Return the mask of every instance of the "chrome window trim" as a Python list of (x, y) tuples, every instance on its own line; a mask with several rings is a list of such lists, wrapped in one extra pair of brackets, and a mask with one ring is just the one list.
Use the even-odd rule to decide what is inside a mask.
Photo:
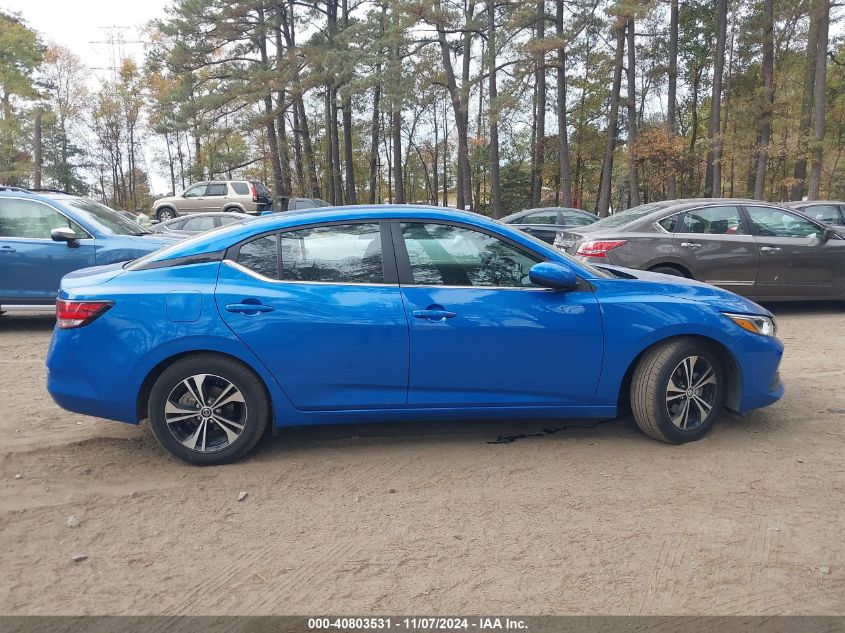
[[(52, 205), (40, 200), (18, 196), (3, 196), (0, 200), (18, 200), (40, 204), (57, 213), (70, 222), (76, 225), (85, 232), (88, 237), (84, 238), (77, 238), (77, 240), (89, 239), (96, 240), (89, 230), (83, 226), (77, 221), (70, 217), (65, 213)], [(0, 239), (8, 239), (44, 242), (55, 242), (50, 238), (33, 238), (4, 236), (0, 235)]]

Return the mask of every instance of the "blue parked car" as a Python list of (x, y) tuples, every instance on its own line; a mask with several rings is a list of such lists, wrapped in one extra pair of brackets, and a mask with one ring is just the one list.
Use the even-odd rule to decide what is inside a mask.
[(69, 410), (130, 423), (147, 418), (158, 441), (175, 456), (196, 464), (220, 464), (238, 459), (254, 448), (266, 426), (437, 419), (611, 418), (629, 405), (642, 431), (659, 440), (678, 444), (701, 438), (725, 406), (741, 412), (773, 404), (784, 392), (777, 372), (783, 349), (771, 314), (754, 302), (712, 286), (661, 274), (584, 264), (517, 230), (475, 214), (425, 207), (373, 206), (274, 215), (192, 238), (131, 263), (74, 272), (63, 279), (57, 309), (58, 322), (48, 354), (48, 389), (58, 404)]
[(121, 214), (93, 200), (61, 193), (34, 193), (21, 189), (0, 187), (0, 310), (53, 306), (62, 276), (72, 271), (97, 265), (132, 260), (165, 246), (176, 243), (176, 239), (154, 236), (140, 225)]

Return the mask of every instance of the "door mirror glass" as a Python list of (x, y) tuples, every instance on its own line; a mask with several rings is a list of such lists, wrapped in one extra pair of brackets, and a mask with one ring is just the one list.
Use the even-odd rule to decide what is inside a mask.
[(578, 280), (574, 272), (570, 269), (562, 265), (551, 262), (542, 262), (533, 266), (529, 272), (529, 276), (532, 283), (542, 287), (558, 290), (569, 290), (573, 289), (577, 286)]
[(821, 238), (822, 242), (826, 242), (833, 238), (837, 235), (836, 231), (832, 228), (829, 227), (824, 229)]

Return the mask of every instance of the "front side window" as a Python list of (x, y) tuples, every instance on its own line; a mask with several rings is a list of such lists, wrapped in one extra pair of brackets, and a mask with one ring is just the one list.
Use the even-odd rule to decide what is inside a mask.
[(270, 279), (278, 279), (278, 257), (277, 238), (275, 234), (254, 239), (241, 245), (237, 257), (237, 263), (246, 268)]
[(9, 199), (0, 199), (0, 236), (11, 238), (21, 238), (50, 240), (52, 230), (58, 228), (69, 228), (73, 229), (78, 239), (87, 238), (88, 234), (75, 223), (54, 209), (45, 204), (29, 200)]
[(401, 223), (401, 229), (410, 263), (411, 272), (415, 285), (475, 286), (484, 287), (533, 287), (528, 276), (529, 269), (541, 260), (498, 238), (475, 230), (460, 226), (426, 223)]
[(184, 198), (194, 198), (202, 196), (205, 194), (206, 186), (205, 184), (199, 184), (191, 187), (183, 193)]
[(769, 207), (746, 206), (746, 210), (750, 217), (752, 226), (755, 234), (768, 237), (784, 237), (803, 238), (812, 236), (821, 233), (819, 227), (806, 219), (780, 209)]
[(693, 209), (686, 212), (681, 225), (676, 231), (686, 233), (721, 235), (744, 234), (739, 208), (732, 206), (714, 206), (697, 209)]
[(280, 235), (281, 258), (282, 264), (281, 279), (292, 281), (348, 283), (383, 283), (384, 279), (380, 224), (376, 223), (362, 223), (360, 224), (329, 225), (284, 232)]
[(210, 183), (207, 187), (206, 196), (226, 196), (228, 192), (226, 183)]

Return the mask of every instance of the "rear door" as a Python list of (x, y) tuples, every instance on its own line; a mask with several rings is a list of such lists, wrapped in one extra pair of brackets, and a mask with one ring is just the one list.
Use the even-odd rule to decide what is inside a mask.
[(712, 284), (743, 295), (754, 295), (760, 256), (758, 245), (750, 231), (738, 205), (713, 205), (686, 210), (675, 225), (673, 240), (681, 259), (697, 280)]
[(408, 405), (420, 407), (486, 407), (579, 406), (589, 404), (594, 395), (601, 367), (603, 347), (602, 322), (598, 303), (588, 287), (564, 293), (534, 286), (528, 278), (528, 270), (543, 258), (506, 239), (462, 224), (423, 220), (392, 223), (405, 308), (410, 328), (410, 365)]
[(229, 251), (219, 273), (216, 297), (219, 313), (237, 336), (256, 354), (277, 379), (294, 406), (302, 410), (363, 409), (405, 407), (408, 379), (408, 326), (396, 275), (395, 262), (386, 222), (370, 221), (322, 224), (253, 238)]
[(845, 241), (838, 239), (821, 240), (825, 227), (787, 210), (763, 205), (744, 205), (753, 232), (760, 248), (760, 266), (756, 285), (760, 297), (802, 298), (835, 296), (842, 293), (845, 280)]
[(210, 212), (215, 211), (221, 211), (226, 203), (229, 191), (226, 182), (210, 182), (206, 189), (203, 210)]
[[(40, 303), (52, 301), (57, 295), (61, 278), (66, 274), (75, 270), (95, 265), (95, 241), (84, 229), (51, 206), (40, 201), (18, 198), (0, 197), (0, 291), (0, 300), (25, 304), (29, 302)], [(74, 243), (58, 242), (51, 240), (51, 231), (56, 228), (72, 228), (79, 239)]]

